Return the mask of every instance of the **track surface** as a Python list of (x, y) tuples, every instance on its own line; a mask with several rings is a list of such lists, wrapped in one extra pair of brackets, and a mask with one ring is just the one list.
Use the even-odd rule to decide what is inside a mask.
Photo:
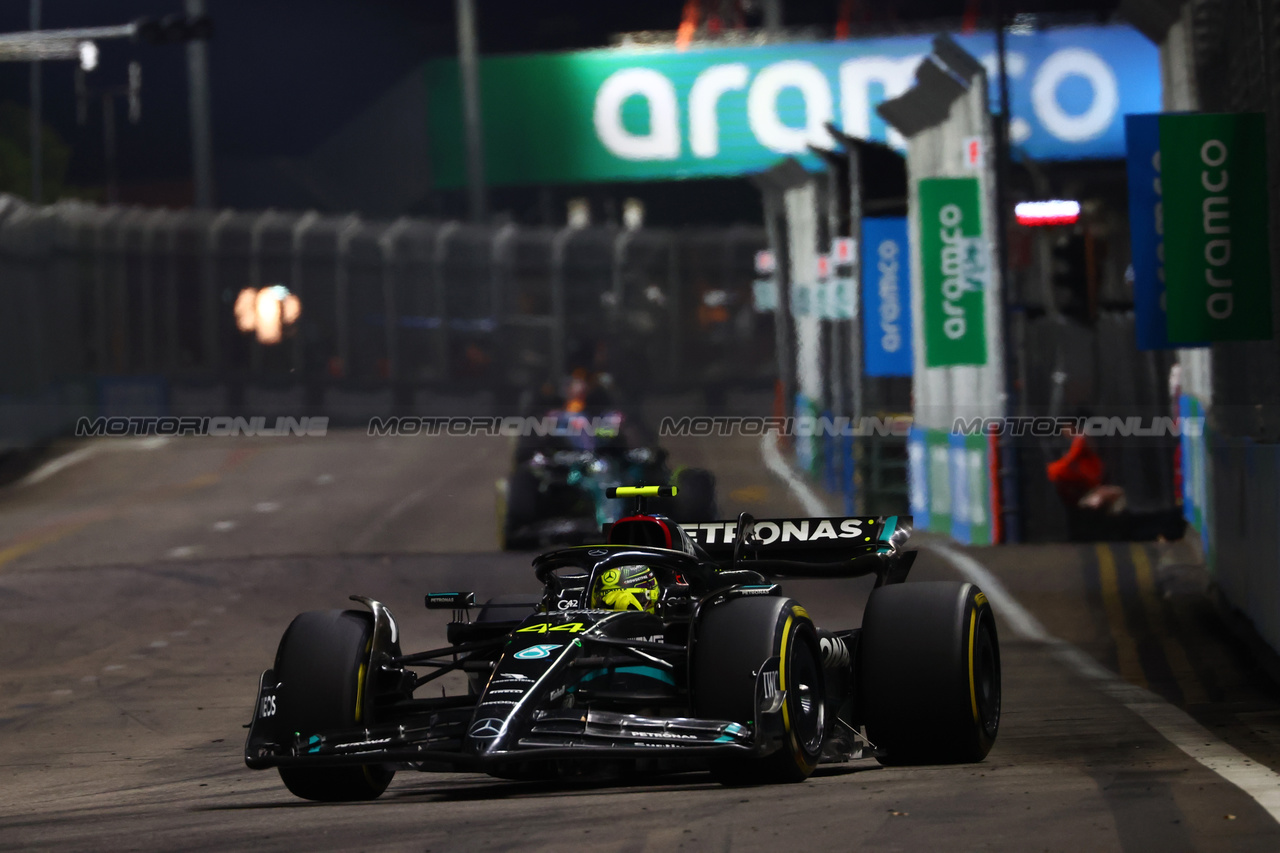
[[(281, 631), (299, 610), (344, 606), (349, 593), (367, 594), (387, 602), (399, 617), (407, 648), (441, 641), (444, 620), (421, 609), (421, 593), (432, 587), (473, 587), (479, 595), (534, 589), (526, 555), (494, 554), (493, 483), (506, 472), (507, 445), (498, 439), (380, 439), (338, 433), (322, 439), (187, 439), (182, 441), (97, 443), (75, 463), (39, 481), (0, 491), (0, 849), (561, 850), (589, 845), (600, 850), (754, 849), (1261, 850), (1280, 850), (1280, 828), (1254, 800), (1174, 747), (1134, 714), (1059, 663), (1044, 647), (1002, 631), (1005, 696), (1001, 737), (986, 763), (886, 770), (869, 761), (823, 768), (807, 784), (726, 790), (702, 774), (552, 787), (462, 775), (399, 774), (382, 800), (354, 805), (314, 805), (290, 797), (274, 773), (246, 770), (240, 751), (259, 672), (269, 664)], [(1052, 631), (1128, 679), (1186, 707), (1215, 734), (1265, 765), (1280, 768), (1280, 706), (1274, 690), (1208, 618), (1174, 553), (1125, 547), (1026, 547), (973, 552)], [(783, 486), (762, 469), (755, 441), (674, 446), (678, 461), (712, 465), (720, 475), (723, 513), (801, 514)], [(856, 625), (868, 590), (866, 582), (789, 584), (821, 624)], [(947, 563), (925, 551), (912, 579), (955, 578)]]

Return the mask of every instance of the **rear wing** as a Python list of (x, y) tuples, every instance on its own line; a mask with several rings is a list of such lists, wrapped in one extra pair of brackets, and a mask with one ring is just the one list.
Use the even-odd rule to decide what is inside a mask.
[[(728, 563), (732, 569), (750, 569), (767, 576), (824, 578), (853, 577), (876, 574), (879, 585), (903, 581), (917, 552), (904, 550), (912, 531), (912, 516), (802, 518), (798, 519), (755, 519), (745, 512), (736, 521), (680, 524), (682, 530), (714, 561)], [(739, 527), (745, 528), (745, 535), (739, 536)]]

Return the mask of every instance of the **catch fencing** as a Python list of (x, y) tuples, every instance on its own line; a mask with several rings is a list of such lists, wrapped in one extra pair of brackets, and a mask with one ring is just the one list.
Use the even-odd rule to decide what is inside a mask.
[[(307, 213), (137, 209), (66, 203), (38, 207), (0, 196), (0, 442), (21, 446), (57, 434), (82, 413), (115, 409), (222, 414), (268, 396), (293, 402), (298, 414), (328, 413), (335, 401), (366, 397), (374, 414), (392, 408), (411, 413), (424, 395), (483, 391), (513, 405), (520, 394), (560, 380), (576, 367), (607, 372), (630, 394), (773, 382), (773, 328), (752, 310), (753, 259), (766, 242), (761, 228), (739, 227), (677, 231), (610, 227), (550, 228), (401, 219), (389, 223)], [(235, 302), (242, 290), (281, 285), (301, 300), (301, 316), (278, 344), (265, 344), (236, 326)]]
[[(1273, 649), (1280, 651), (1280, 585), (1276, 570), (1280, 553), (1280, 334), (1263, 341), (1216, 342), (1206, 349), (1182, 352), (1184, 409), (1207, 416), (1205, 434), (1183, 444), (1186, 515), (1199, 534), (1213, 582), (1229, 605), (1241, 611)], [(1272, 0), (1192, 0), (1182, 5), (1162, 44), (1167, 109), (1264, 114), (1266, 118), (1271, 262), (1272, 329), (1280, 329), (1280, 196), (1280, 105), (1275, 96), (1280, 78), (1280, 5)]]

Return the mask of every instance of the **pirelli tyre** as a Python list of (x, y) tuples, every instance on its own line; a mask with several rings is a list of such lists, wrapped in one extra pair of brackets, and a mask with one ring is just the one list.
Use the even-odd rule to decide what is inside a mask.
[(685, 523), (697, 523), (714, 521), (718, 516), (715, 475), (706, 469), (687, 468), (679, 471), (673, 480), (677, 490), (672, 512), (676, 520)]
[(519, 531), (538, 520), (540, 492), (538, 478), (532, 472), (524, 468), (517, 468), (507, 480), (504, 509), (502, 513), (500, 533), (504, 550), (518, 550), (536, 547), (537, 543), (536, 539), (523, 534)]
[(759, 724), (756, 703), (756, 677), (769, 658), (779, 658), (779, 689), (784, 692), (782, 742), (778, 750), (762, 758), (735, 758), (712, 760), (710, 770), (724, 784), (760, 784), (804, 781), (814, 770), (819, 760), (828, 728), (824, 709), (825, 683), (817, 633), (806, 611), (794, 600), (772, 596), (737, 598), (707, 608), (700, 616), (691, 660), (694, 715), (700, 718)]
[(984, 594), (974, 584), (951, 582), (923, 582), (888, 585), (874, 590), (866, 607), (858, 652), (858, 666), (861, 719), (884, 764), (925, 764), (981, 761), (990, 750), (998, 733), (1001, 707), (1001, 677), (998, 639), (991, 607)]
[[(274, 669), (278, 681), (277, 704), (280, 729), (287, 732), (316, 733), (368, 723), (371, 704), (365, 694), (368, 658), (373, 636), (373, 618), (366, 612), (333, 610), (304, 612), (296, 617), (285, 632), (278, 647)], [(394, 775), (394, 770), (377, 764), (346, 767), (281, 767), (279, 773), (288, 790), (300, 798), (321, 801), (347, 801), (375, 799), (385, 790)]]

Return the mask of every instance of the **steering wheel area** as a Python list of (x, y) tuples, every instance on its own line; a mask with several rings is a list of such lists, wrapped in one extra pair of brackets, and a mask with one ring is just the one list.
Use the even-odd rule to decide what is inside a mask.
[(695, 557), (667, 549), (632, 546), (582, 546), (550, 552), (539, 557), (534, 561), (535, 578), (545, 586), (549, 594), (556, 594), (569, 588), (592, 590), (602, 573), (608, 569), (631, 565), (644, 565), (652, 568), (662, 588), (708, 577), (714, 569), (701, 563)]

